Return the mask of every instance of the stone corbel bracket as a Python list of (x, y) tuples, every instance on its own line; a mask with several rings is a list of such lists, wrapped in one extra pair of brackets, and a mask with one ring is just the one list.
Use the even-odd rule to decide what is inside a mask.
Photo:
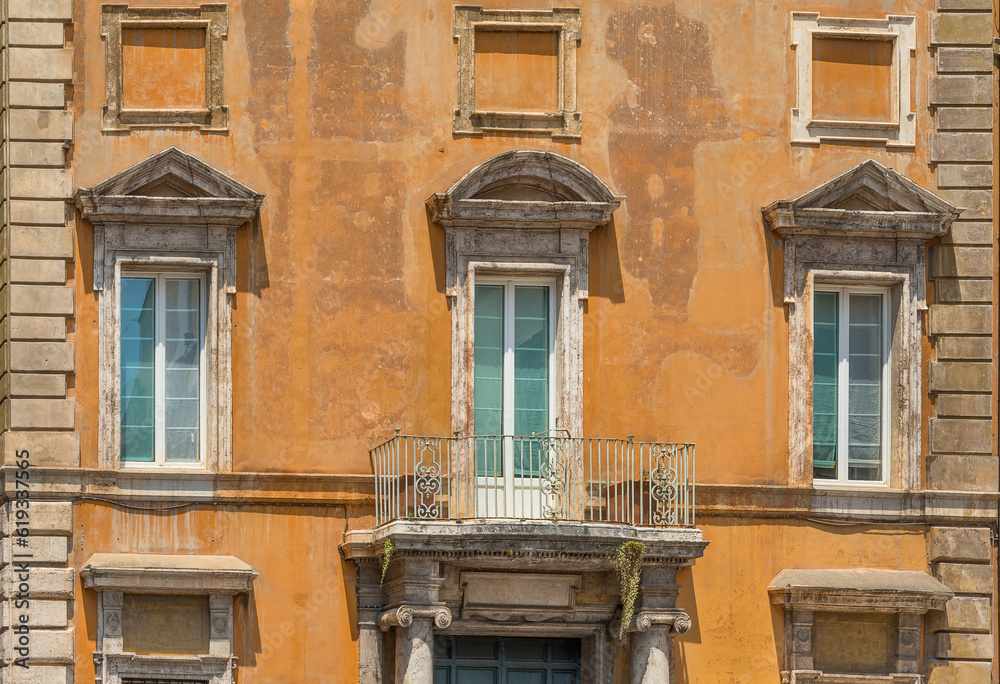
[(428, 618), (433, 620), (437, 629), (447, 629), (452, 623), (452, 612), (445, 606), (415, 606), (403, 605), (383, 612), (379, 617), (378, 622), (380, 630), (385, 632), (394, 627), (411, 627), (414, 618)]

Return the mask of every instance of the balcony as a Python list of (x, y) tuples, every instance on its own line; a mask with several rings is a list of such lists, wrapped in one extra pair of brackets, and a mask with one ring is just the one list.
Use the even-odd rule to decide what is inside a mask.
[(376, 482), (376, 527), (394, 521), (450, 521), (496, 519), (619, 524), (638, 527), (671, 528), (694, 528), (694, 445), (683, 443), (639, 442), (629, 439), (571, 437), (550, 432), (531, 436), (506, 435), (437, 437), (398, 434), (370, 451)]

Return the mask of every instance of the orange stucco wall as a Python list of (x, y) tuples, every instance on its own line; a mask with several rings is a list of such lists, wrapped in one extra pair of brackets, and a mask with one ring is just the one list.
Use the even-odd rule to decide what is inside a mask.
[[(793, 53), (789, 48), (789, 13), (803, 9), (833, 16), (917, 15), (918, 45), (926, 45), (931, 0), (796, 3), (707, 0), (644, 4), (630, 0), (583, 0), (578, 91), (584, 134), (580, 143), (561, 143), (528, 134), (457, 138), (451, 133), (458, 79), (450, 2), (270, 0), (231, 0), (224, 52), (228, 134), (161, 129), (104, 136), (99, 128), (105, 93), (99, 3), (76, 0), (75, 142), (72, 153), (76, 184), (86, 188), (173, 144), (267, 195), (258, 221), (240, 230), (233, 324), (234, 470), (241, 472), (370, 473), (367, 449), (400, 427), (413, 434), (450, 434), (450, 313), (444, 290), (444, 231), (430, 222), (424, 201), (494, 154), (521, 148), (552, 150), (583, 163), (627, 199), (610, 223), (592, 235), (590, 296), (584, 315), (584, 434), (698, 443), (698, 482), (782, 485), (787, 471), (787, 344), (779, 259), (761, 223), (761, 206), (798, 195), (871, 157), (929, 188), (933, 185), (922, 134), (913, 152), (890, 154), (880, 147), (825, 145), (818, 149), (789, 146), (789, 113), (795, 98)], [(79, 502), (72, 560), (78, 569), (94, 551), (232, 553), (259, 571), (253, 595), (239, 603), (236, 652), (241, 684), (349, 681), (357, 671), (352, 570), (337, 550), (346, 526), (359, 527), (358, 512), (331, 506), (218, 505), (152, 513)], [(691, 613), (696, 628), (679, 640), (679, 682), (777, 682), (783, 621), (768, 601), (765, 585), (782, 567), (875, 567), (925, 570), (923, 528), (836, 528), (778, 519), (763, 524), (711, 518), (701, 526), (711, 546), (693, 570), (682, 572), (680, 605)], [(77, 290), (75, 395), (84, 468), (97, 467), (97, 306), (92, 284), (92, 230), (79, 221), (74, 279)], [(77, 681), (92, 678), (96, 612), (93, 593), (77, 588)], [(918, 132), (932, 129), (923, 77), (915, 92)], [(552, 3), (540, 0), (494, 0), (490, 8), (547, 9)], [(917, 49), (915, 71), (931, 72), (929, 52)], [(187, 0), (135, 0), (131, 5), (188, 5)]]

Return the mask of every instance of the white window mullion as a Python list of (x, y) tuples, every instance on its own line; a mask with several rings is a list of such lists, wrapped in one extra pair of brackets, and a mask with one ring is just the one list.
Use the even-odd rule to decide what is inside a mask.
[(514, 310), (514, 287), (512, 281), (507, 281), (504, 285), (504, 368), (503, 391), (503, 433), (511, 436), (514, 432), (514, 405), (515, 385), (514, 381), (515, 365), (514, 342), (515, 335), (514, 326), (515, 321)]
[(837, 464), (837, 480), (841, 482), (848, 482), (849, 436), (849, 342), (850, 338), (849, 313), (849, 294), (847, 289), (839, 289), (838, 334), (838, 431)]
[(165, 277), (161, 274), (157, 274), (156, 279), (154, 304), (155, 310), (155, 381), (154, 385), (155, 407), (155, 463), (160, 464), (165, 463), (165, 412), (166, 408), (165, 393), (165, 368), (166, 364), (165, 349)]

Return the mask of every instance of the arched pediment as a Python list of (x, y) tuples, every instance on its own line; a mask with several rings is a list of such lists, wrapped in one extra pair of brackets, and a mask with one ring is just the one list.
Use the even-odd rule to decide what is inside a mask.
[(559, 227), (592, 229), (606, 223), (624, 198), (615, 195), (607, 185), (586, 167), (566, 157), (550, 152), (531, 150), (518, 150), (501, 154), (480, 164), (468, 172), (445, 192), (433, 195), (428, 201), (436, 222), (452, 226), (465, 224), (486, 227), (548, 228)]

